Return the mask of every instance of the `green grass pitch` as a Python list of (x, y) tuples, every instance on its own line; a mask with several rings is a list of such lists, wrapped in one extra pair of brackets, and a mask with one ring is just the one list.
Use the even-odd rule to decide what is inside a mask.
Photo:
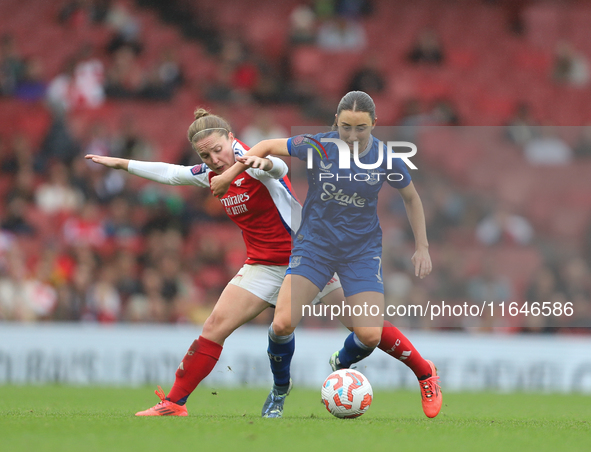
[(477, 393), (444, 393), (444, 405), (437, 419), (428, 419), (421, 413), (419, 392), (390, 392), (376, 389), (373, 404), (365, 415), (357, 419), (341, 420), (332, 417), (321, 404), (319, 392), (295, 388), (287, 400), (283, 420), (260, 419), (260, 408), (268, 391), (257, 389), (222, 389), (198, 388), (188, 401), (189, 418), (136, 418), (133, 414), (158, 402), (152, 388), (130, 389), (68, 387), (64, 386), (0, 386), (0, 450), (9, 452), (80, 451), (272, 451), (276, 452), (351, 451), (427, 451), (431, 452), (460, 451), (591, 451), (591, 397), (574, 395), (505, 394)]

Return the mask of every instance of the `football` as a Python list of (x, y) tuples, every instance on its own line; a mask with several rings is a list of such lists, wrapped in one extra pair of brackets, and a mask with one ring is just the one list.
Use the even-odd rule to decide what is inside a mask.
[(358, 371), (350, 369), (341, 369), (330, 374), (323, 383), (321, 392), (322, 396), (322, 401), (329, 412), (339, 418), (353, 418), (358, 417), (365, 413), (371, 405), (373, 397), (373, 393), (372, 388), (367, 378)]

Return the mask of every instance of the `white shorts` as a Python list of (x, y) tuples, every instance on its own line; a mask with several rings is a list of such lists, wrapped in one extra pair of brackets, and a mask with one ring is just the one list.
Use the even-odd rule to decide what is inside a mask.
[[(276, 266), (256, 264), (252, 265), (246, 263), (238, 272), (229, 283), (242, 288), (274, 306), (276, 305), (279, 291), (284, 279), (288, 266)], [(315, 298), (312, 304), (318, 304), (321, 298), (342, 286), (336, 274)]]

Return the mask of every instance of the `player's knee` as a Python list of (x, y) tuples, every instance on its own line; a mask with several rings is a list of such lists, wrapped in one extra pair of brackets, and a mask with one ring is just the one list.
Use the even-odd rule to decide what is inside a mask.
[(202, 335), (208, 339), (215, 341), (224, 340), (233, 332), (228, 326), (222, 317), (218, 316), (214, 310), (206, 320), (203, 326)]
[(355, 333), (360, 341), (367, 347), (376, 347), (379, 345), (381, 338), (381, 330), (377, 328), (371, 328), (373, 329), (365, 330), (362, 332), (357, 332)]
[(287, 319), (273, 319), (273, 330), (276, 336), (287, 336), (291, 334), (295, 330)]

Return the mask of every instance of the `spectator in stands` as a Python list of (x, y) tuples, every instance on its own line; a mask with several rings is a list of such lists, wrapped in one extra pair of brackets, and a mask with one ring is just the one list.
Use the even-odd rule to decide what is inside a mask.
[(166, 301), (169, 314), (169, 321), (177, 322), (186, 322), (190, 319), (191, 302), (195, 293), (193, 286), (192, 279), (182, 266), (181, 261), (177, 253), (168, 251), (158, 265), (158, 270), (162, 277), (162, 284), (161, 295)]
[(123, 302), (123, 309), (126, 309), (127, 302), (132, 295), (141, 291), (141, 284), (139, 279), (140, 271), (140, 266), (138, 265), (136, 252), (130, 248), (119, 248), (114, 259), (114, 264), (116, 267), (116, 282), (115, 284)]
[(131, 98), (139, 96), (146, 85), (145, 74), (138, 62), (134, 51), (128, 46), (122, 46), (114, 53), (111, 65), (108, 69), (106, 76), (105, 89), (107, 96), (117, 98)]
[[(132, 115), (124, 115), (121, 120), (114, 137), (112, 141), (112, 155), (122, 158), (140, 160), (151, 160), (154, 156), (154, 150), (150, 143), (138, 130), (137, 122)], [(192, 151), (192, 155), (196, 154)]]
[(260, 78), (259, 70), (253, 59), (242, 42), (236, 39), (230, 38), (226, 38), (223, 42), (219, 60), (218, 70), (215, 80), (211, 81), (210, 85), (207, 89), (206, 96), (209, 100), (225, 102), (232, 101), (242, 101), (246, 102), (250, 101), (251, 94), (256, 88)]
[(415, 143), (417, 139), (418, 126), (426, 125), (430, 123), (429, 115), (419, 99), (415, 98), (410, 98), (403, 101), (401, 110), (400, 119), (398, 120), (396, 132), (396, 138), (401, 141), (409, 141)]
[(313, 9), (307, 4), (300, 4), (293, 9), (290, 15), (289, 22), (290, 22), (289, 39), (290, 46), (305, 45), (315, 44), (316, 40), (316, 16)]
[(526, 161), (532, 165), (566, 165), (572, 162), (574, 157), (572, 149), (563, 139), (559, 137), (555, 128), (547, 126), (541, 128), (539, 137), (535, 137), (526, 143), (524, 149), (524, 154)]
[(24, 59), (23, 76), (19, 82), (18, 82), (14, 92), (14, 96), (19, 99), (25, 101), (33, 102), (41, 100), (45, 98), (47, 88), (47, 84), (44, 79), (43, 74), (43, 66), (41, 60), (35, 57)]
[(480, 243), (489, 246), (501, 243), (515, 244), (520, 245), (528, 245), (533, 240), (534, 234), (533, 228), (529, 222), (525, 217), (515, 214), (509, 206), (504, 204), (499, 204), (493, 211), (479, 222), (476, 229), (476, 236)]
[(132, 294), (128, 301), (124, 318), (129, 321), (134, 322), (165, 322), (169, 320), (169, 315), (166, 302), (162, 295), (162, 278), (159, 272), (154, 268), (149, 266), (143, 269), (141, 280), (141, 288), (139, 292)]
[(23, 58), (19, 54), (16, 49), (14, 38), (11, 34), (5, 34), (0, 37), (0, 96), (11, 96), (14, 92), (17, 86), (23, 78), (25, 66)]
[(589, 63), (586, 57), (582, 54), (576, 51), (571, 44), (565, 41), (561, 41), (556, 46), (554, 56), (554, 61), (552, 71), (552, 79), (558, 83), (581, 87), (585, 86), (589, 83), (590, 77)]
[(52, 109), (58, 114), (62, 114), (76, 108), (96, 108), (103, 104), (105, 99), (104, 82), (104, 68), (102, 62), (93, 56), (91, 46), (84, 45), (80, 51), (78, 56), (68, 59), (65, 64), (63, 71), (50, 82), (47, 91), (47, 99)]
[(580, 134), (576, 143), (574, 147), (574, 154), (577, 159), (587, 159), (591, 158), (591, 125), (588, 125), (580, 129)]
[(250, 147), (261, 141), (268, 139), (279, 138), (286, 136), (288, 133), (283, 127), (275, 122), (271, 110), (265, 108), (261, 108), (255, 113), (253, 122), (244, 128), (240, 136), (244, 142), (246, 144)]
[(115, 240), (115, 242), (121, 245), (132, 242), (138, 239), (139, 235), (139, 231), (134, 224), (131, 217), (132, 213), (132, 206), (129, 200), (123, 196), (119, 196), (112, 199), (109, 204), (109, 211), (104, 225), (106, 237)]
[(376, 55), (370, 55), (365, 61), (362, 66), (357, 69), (353, 74), (349, 82), (347, 91), (361, 91), (366, 92), (372, 96), (377, 96), (384, 92), (386, 86), (386, 82), (381, 70), (380, 62)]
[(76, 106), (80, 108), (96, 108), (103, 104), (105, 97), (104, 84), (105, 80), (105, 72), (103, 64), (101, 60), (95, 56), (95, 52), (93, 48), (90, 44), (84, 44), (79, 51), (77, 57), (77, 63), (74, 70), (74, 82), (75, 94), (77, 98)]
[(339, 16), (325, 20), (320, 26), (318, 30), (317, 41), (318, 46), (323, 50), (329, 52), (337, 52), (362, 51), (367, 46), (367, 39), (365, 31), (361, 24)]
[(529, 282), (526, 291), (526, 300), (530, 302), (537, 302), (541, 303), (550, 301), (554, 293), (557, 289), (557, 278), (555, 273), (551, 266), (545, 264), (536, 270)]
[(432, 125), (445, 125), (456, 126), (460, 125), (461, 121), (458, 113), (456, 108), (453, 103), (450, 99), (438, 99), (435, 103), (430, 114), (429, 123)]
[(126, 47), (137, 55), (142, 51), (143, 47), (140, 37), (141, 33), (141, 24), (137, 17), (135, 17), (130, 9), (128, 4), (122, 1), (119, 1), (110, 7), (105, 20), (108, 27), (113, 31), (113, 35), (106, 49), (110, 53), (116, 52), (123, 47)]
[(53, 214), (61, 212), (72, 212), (77, 210), (84, 204), (84, 198), (81, 192), (73, 187), (69, 179), (69, 175), (67, 166), (60, 162), (55, 162), (50, 167), (48, 180), (38, 187), (36, 193), (36, 199), (37, 207), (46, 214)]
[(430, 235), (430, 240), (434, 242), (438, 241), (443, 242), (446, 240), (446, 235), (449, 230), (460, 225), (466, 209), (466, 201), (460, 192), (454, 189), (452, 185), (448, 181), (433, 178), (432, 181), (427, 182), (429, 186), (427, 197), (431, 199), (432, 204), (428, 210), (429, 214), (428, 229), (433, 232)]
[(65, 3), (65, 4), (60, 10), (58, 16), (58, 21), (63, 24), (67, 24), (79, 28), (86, 26), (90, 23), (93, 24), (98, 24), (104, 21), (109, 10), (110, 0), (73, 0)]
[(88, 299), (87, 310), (84, 314), (83, 320), (90, 321), (97, 321), (101, 323), (111, 323), (119, 320), (121, 313), (121, 298), (115, 287), (116, 275), (116, 267), (111, 263), (103, 263), (98, 271), (98, 275), (93, 275), (93, 282), (89, 288), (87, 294)]
[[(90, 166), (87, 161), (82, 164), (78, 161), (72, 162), (72, 183), (84, 193), (85, 197), (95, 199), (102, 203), (107, 203), (114, 197), (119, 195), (124, 192), (127, 183), (125, 178), (118, 172), (102, 167)], [(89, 139), (88, 147), (103, 151), (112, 149), (110, 136), (106, 134), (106, 129), (99, 122), (91, 127), (91, 135)]]
[(236, 100), (238, 96), (234, 92), (232, 86), (232, 67), (227, 64), (220, 64), (217, 68), (213, 81), (211, 79), (205, 89), (205, 98), (214, 102), (227, 102)]
[(495, 265), (489, 258), (483, 262), (481, 271), (477, 274), (469, 279), (467, 285), (468, 295), (473, 303), (479, 304), (483, 301), (492, 301), (499, 302), (511, 300), (513, 295), (513, 289), (511, 283), (506, 277), (502, 276)]
[(420, 64), (441, 65), (444, 61), (444, 52), (438, 35), (433, 29), (425, 29), (420, 33), (409, 51), (408, 56), (409, 61), (415, 64)]
[(76, 104), (75, 86), (74, 75), (77, 59), (71, 58), (65, 62), (63, 71), (50, 81), (47, 91), (47, 100), (49, 105), (55, 113), (62, 114), (70, 110), (70, 108)]
[[(34, 167), (34, 157), (29, 137), (22, 133), (16, 133), (13, 137), (11, 143), (11, 149), (5, 151), (1, 148), (6, 146), (0, 146), (0, 156), (6, 157), (1, 162), (1, 172), (8, 174), (15, 174), (21, 171), (28, 170), (32, 170)], [(3, 139), (1, 143), (5, 143)]]
[(183, 82), (183, 76), (179, 62), (177, 57), (172, 49), (166, 49), (160, 56), (159, 60), (153, 69), (149, 72), (146, 85), (141, 94), (142, 98), (157, 100), (167, 100), (171, 99), (175, 91)]
[(53, 314), (53, 319), (59, 321), (81, 321), (87, 310), (89, 292), (93, 278), (94, 266), (80, 263), (73, 268), (72, 280), (68, 284), (61, 286), (58, 290), (58, 300), (56, 308)]
[(3, 219), (0, 225), (1, 229), (15, 234), (30, 235), (35, 235), (35, 227), (26, 220), (26, 210), (29, 203), (25, 198), (19, 196), (15, 196), (8, 202), (7, 211), (3, 214)]
[(80, 151), (80, 146), (74, 137), (70, 130), (66, 115), (54, 113), (50, 127), (45, 136), (42, 143), (40, 152), (36, 156), (35, 168), (39, 171), (46, 171), (53, 160), (57, 160), (68, 164), (73, 161)]
[(514, 115), (507, 123), (505, 127), (505, 133), (508, 139), (515, 144), (520, 145), (524, 145), (529, 141), (538, 136), (539, 132), (538, 124), (532, 115), (530, 105), (524, 102), (522, 102), (517, 105)]
[(65, 243), (74, 246), (82, 245), (91, 247), (94, 249), (98, 249), (105, 244), (106, 238), (106, 231), (100, 213), (98, 205), (93, 200), (88, 200), (79, 208), (75, 215), (70, 216), (65, 222), (63, 226), (63, 236)]
[(17, 173), (14, 182), (11, 187), (11, 188), (6, 194), (5, 199), (8, 204), (15, 198), (21, 198), (27, 203), (34, 203), (35, 199), (35, 175), (32, 168), (24, 168)]
[(507, 29), (511, 32), (517, 35), (523, 34), (525, 26), (524, 25), (523, 12), (531, 1), (532, 0), (486, 0), (486, 2), (492, 4), (500, 6), (504, 13)]
[(352, 19), (358, 19), (364, 16), (370, 15), (373, 11), (373, 6), (371, 0), (334, 0), (334, 11), (337, 15), (345, 17)]
[(579, 295), (581, 295), (584, 299), (591, 300), (591, 271), (587, 262), (581, 256), (574, 256), (566, 261), (560, 268), (559, 288), (571, 301)]
[(48, 318), (55, 307), (57, 300), (56, 291), (48, 284), (31, 275), (25, 261), (24, 255), (18, 247), (13, 247), (8, 254), (6, 262), (6, 275), (0, 276), (0, 318), (4, 320), (31, 321)]
[(84, 154), (89, 153), (103, 156), (112, 154), (112, 148), (111, 141), (106, 124), (102, 121), (98, 120), (90, 124), (88, 135), (86, 139), (86, 143), (83, 148)]
[(437, 279), (437, 283), (435, 286), (435, 293), (438, 298), (452, 303), (465, 301), (468, 297), (468, 288), (464, 261), (458, 251), (455, 247), (448, 246), (443, 248), (443, 252), (441, 258), (441, 262), (435, 275)]

